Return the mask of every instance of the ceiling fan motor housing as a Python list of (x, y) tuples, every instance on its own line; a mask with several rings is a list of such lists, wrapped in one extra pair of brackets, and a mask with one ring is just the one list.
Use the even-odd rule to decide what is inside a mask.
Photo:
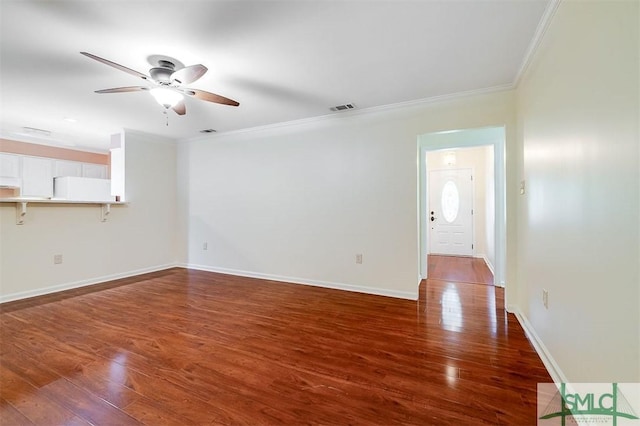
[(161, 66), (155, 67), (150, 69), (149, 72), (152, 78), (156, 81), (162, 84), (169, 84), (171, 76), (175, 70), (175, 65), (171, 61), (161, 60), (157, 63)]

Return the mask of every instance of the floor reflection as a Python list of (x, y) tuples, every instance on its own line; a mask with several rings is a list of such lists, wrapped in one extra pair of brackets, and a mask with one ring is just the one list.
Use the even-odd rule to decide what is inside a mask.
[(496, 308), (495, 287), (487, 287), (487, 299), (488, 305), (487, 307), (488, 311), (489, 325), (491, 332), (492, 337), (497, 335), (497, 323)]
[(462, 306), (459, 293), (455, 285), (450, 283), (447, 286), (442, 295), (440, 303), (442, 307), (441, 314), (441, 321), (444, 329), (451, 331), (462, 331), (463, 325), (463, 315)]
[(127, 354), (120, 352), (110, 361), (109, 372), (109, 377), (111, 382), (120, 384), (121, 383), (125, 383), (127, 374), (127, 369), (126, 365), (127, 359)]
[(451, 282), (436, 280), (426, 280), (421, 285), (421, 293), (417, 308), (421, 323), (426, 326), (426, 330), (435, 328), (458, 333), (463, 332), (471, 332), (488, 337), (495, 338), (505, 334), (506, 330), (506, 313), (504, 309), (504, 289), (495, 287), (470, 283)]
[(456, 383), (459, 377), (459, 369), (456, 367), (451, 365), (447, 365), (446, 368), (446, 378), (447, 382), (450, 386), (454, 386)]

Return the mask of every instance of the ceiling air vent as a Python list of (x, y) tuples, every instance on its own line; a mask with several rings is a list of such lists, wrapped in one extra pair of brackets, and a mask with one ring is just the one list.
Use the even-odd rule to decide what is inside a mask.
[(351, 103), (349, 104), (347, 104), (335, 106), (330, 108), (331, 111), (343, 111), (353, 109), (355, 109), (355, 105)]
[(200, 133), (206, 134), (209, 133), (213, 133), (218, 132), (214, 129), (202, 129), (204, 130), (200, 130)]
[(23, 127), (23, 131), (25, 134), (43, 137), (50, 137), (51, 135), (51, 131), (47, 130), (29, 127)]

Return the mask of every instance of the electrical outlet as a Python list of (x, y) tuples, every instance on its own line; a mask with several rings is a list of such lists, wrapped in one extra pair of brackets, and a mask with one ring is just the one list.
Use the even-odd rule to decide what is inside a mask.
[(548, 291), (545, 289), (543, 289), (542, 295), (542, 299), (544, 307), (547, 309), (548, 309)]
[(54, 264), (62, 264), (63, 262), (63, 255), (61, 254), (57, 254), (55, 255), (54, 256)]
[(206, 242), (204, 242), (202, 248), (204, 250), (208, 250), (208, 243)]
[(362, 264), (363, 262), (363, 255), (361, 254), (356, 254), (356, 264)]

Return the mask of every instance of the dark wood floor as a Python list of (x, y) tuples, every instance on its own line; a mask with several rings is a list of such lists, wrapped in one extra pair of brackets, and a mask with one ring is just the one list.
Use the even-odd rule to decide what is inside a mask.
[(520, 425), (536, 423), (536, 383), (552, 381), (513, 315), (505, 315), (502, 289), (491, 286), (451, 282), (432, 279), (422, 283), (418, 302), (180, 269), (171, 270), (102, 285), (96, 293), (85, 289), (0, 306), (0, 422), (4, 425), (37, 424), (157, 425), (210, 424), (379, 424), (460, 425), (499, 424)]

